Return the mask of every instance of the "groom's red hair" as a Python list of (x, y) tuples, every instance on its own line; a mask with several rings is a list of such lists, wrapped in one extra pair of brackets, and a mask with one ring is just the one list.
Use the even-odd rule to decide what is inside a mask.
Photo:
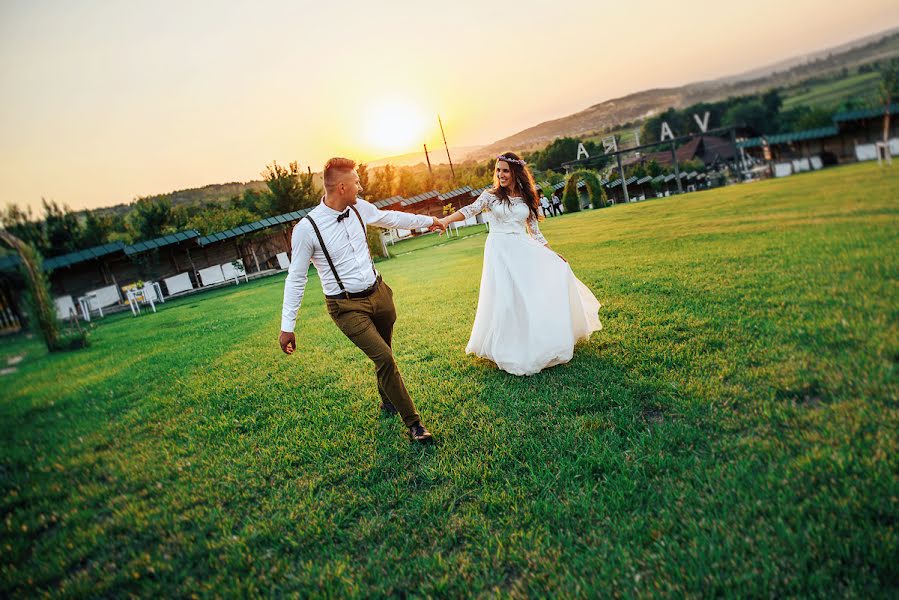
[(355, 160), (339, 157), (329, 158), (324, 167), (323, 174), (324, 184), (327, 190), (333, 188), (339, 181), (342, 176), (354, 170), (356, 166)]

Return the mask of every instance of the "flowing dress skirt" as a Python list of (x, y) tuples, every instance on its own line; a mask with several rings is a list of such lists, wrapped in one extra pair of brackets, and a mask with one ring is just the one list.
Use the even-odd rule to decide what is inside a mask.
[(602, 327), (598, 317), (600, 303), (586, 286), (576, 278), (569, 265), (556, 254), (526, 234), (508, 233), (492, 233), (487, 236), (477, 311), (466, 352), (491, 360), (502, 370), (515, 375), (533, 375), (544, 369), (571, 360), (576, 342), (587, 338)]

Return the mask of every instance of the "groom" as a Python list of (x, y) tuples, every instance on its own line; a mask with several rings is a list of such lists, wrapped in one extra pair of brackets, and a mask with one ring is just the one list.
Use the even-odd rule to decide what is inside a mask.
[(446, 230), (437, 218), (394, 211), (382, 211), (358, 197), (363, 191), (353, 160), (342, 158), (330, 158), (323, 169), (325, 196), (293, 229), (291, 260), (285, 284), (279, 344), (288, 356), (296, 350), (295, 323), (304, 292), (310, 260), (319, 274), (329, 314), (340, 330), (374, 362), (382, 410), (402, 417), (412, 440), (424, 443), (432, 441), (432, 435), (423, 425), (396, 365), (391, 346), (392, 332), (396, 317), (392, 291), (376, 270), (367, 244), (366, 225), (405, 229), (428, 228)]

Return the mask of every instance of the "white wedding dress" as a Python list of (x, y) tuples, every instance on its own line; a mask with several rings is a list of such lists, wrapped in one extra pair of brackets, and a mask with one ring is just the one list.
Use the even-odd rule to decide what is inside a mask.
[(515, 375), (533, 375), (546, 368), (571, 360), (576, 341), (587, 338), (602, 327), (598, 317), (599, 302), (587, 287), (575, 277), (569, 265), (554, 252), (545, 247), (546, 241), (523, 199), (513, 198), (506, 204), (488, 190), (482, 193), (475, 202), (461, 209), (467, 219), (483, 211), (489, 226), (489, 234), (486, 240), (478, 306), (466, 352), (491, 360), (502, 370)]

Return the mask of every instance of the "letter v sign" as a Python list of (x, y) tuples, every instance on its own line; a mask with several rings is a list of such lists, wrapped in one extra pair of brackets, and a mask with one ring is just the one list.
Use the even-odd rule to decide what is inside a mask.
[(695, 120), (699, 126), (701, 133), (707, 132), (710, 115), (710, 111), (706, 111), (703, 119), (701, 121), (697, 113), (693, 115)]

